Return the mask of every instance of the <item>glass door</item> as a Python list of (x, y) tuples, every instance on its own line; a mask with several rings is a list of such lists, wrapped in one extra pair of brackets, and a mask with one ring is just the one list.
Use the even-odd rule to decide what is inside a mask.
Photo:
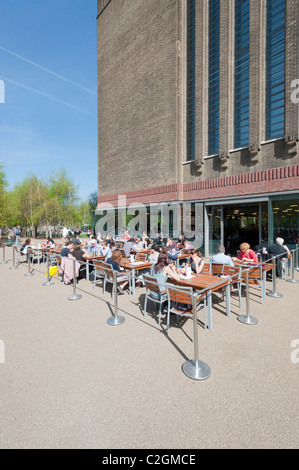
[(209, 242), (209, 254), (212, 255), (217, 253), (217, 247), (221, 244), (223, 244), (223, 232), (222, 228), (223, 224), (222, 213), (223, 213), (222, 206), (209, 206), (207, 209), (208, 220), (209, 238), (208, 236)]

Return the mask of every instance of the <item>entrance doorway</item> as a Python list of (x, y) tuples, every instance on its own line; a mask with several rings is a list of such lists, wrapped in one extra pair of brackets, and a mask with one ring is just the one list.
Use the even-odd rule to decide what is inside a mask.
[(236, 256), (241, 242), (247, 242), (253, 249), (257, 246), (266, 246), (268, 239), (268, 202), (253, 202), (241, 204), (210, 206), (207, 208), (209, 235), (209, 255), (216, 253), (218, 244), (225, 245), (226, 253), (232, 256)]

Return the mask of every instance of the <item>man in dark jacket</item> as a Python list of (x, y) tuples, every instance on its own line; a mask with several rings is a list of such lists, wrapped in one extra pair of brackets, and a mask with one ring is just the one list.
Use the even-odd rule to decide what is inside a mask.
[(268, 253), (271, 257), (276, 256), (276, 275), (279, 277), (283, 276), (282, 275), (282, 269), (283, 263), (285, 260), (288, 254), (288, 250), (287, 248), (283, 246), (284, 241), (282, 238), (278, 237), (277, 239), (276, 237), (276, 243), (268, 248)]

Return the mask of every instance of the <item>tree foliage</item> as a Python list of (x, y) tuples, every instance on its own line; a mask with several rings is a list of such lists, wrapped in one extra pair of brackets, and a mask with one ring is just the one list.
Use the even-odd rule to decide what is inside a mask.
[(48, 181), (43, 182), (38, 177), (33, 174), (28, 175), (22, 182), (18, 184), (10, 191), (6, 190), (7, 183), (3, 166), (0, 165), (0, 226), (9, 226), (20, 225), (27, 228), (31, 233), (35, 233), (36, 227), (44, 227), (50, 235), (52, 226), (61, 226), (65, 225), (71, 228), (77, 225), (91, 225), (91, 201), (94, 197), (92, 192), (87, 201), (80, 201), (78, 194), (79, 186), (75, 186), (72, 180), (67, 174), (65, 169), (51, 176)]

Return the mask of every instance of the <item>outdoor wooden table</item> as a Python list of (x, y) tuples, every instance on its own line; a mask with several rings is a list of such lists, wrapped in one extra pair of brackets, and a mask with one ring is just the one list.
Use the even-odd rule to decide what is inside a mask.
[(150, 269), (151, 267), (154, 263), (140, 261), (132, 262), (131, 263), (130, 259), (122, 258), (119, 264), (119, 265), (127, 270), (130, 270), (132, 274), (132, 292), (134, 296), (135, 294), (135, 272), (141, 270), (146, 269)]
[[(230, 316), (230, 279), (226, 276), (219, 277), (208, 274), (193, 274), (191, 278), (187, 279), (186, 280), (185, 276), (178, 281), (172, 278), (168, 278), (167, 282), (170, 282), (177, 285), (187, 287), (191, 287), (195, 290), (202, 290), (208, 288), (207, 293), (208, 317), (208, 328), (212, 330), (212, 292), (216, 291), (224, 287), (226, 288), (226, 310), (227, 316)], [(217, 286), (209, 289), (209, 288), (217, 283)]]
[(50, 248), (51, 252), (54, 254), (60, 254), (61, 252), (61, 248)]

